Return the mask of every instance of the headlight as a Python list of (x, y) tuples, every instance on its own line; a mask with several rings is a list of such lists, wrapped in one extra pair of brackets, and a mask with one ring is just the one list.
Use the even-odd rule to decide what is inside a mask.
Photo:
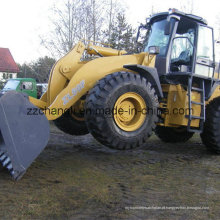
[(152, 46), (148, 47), (148, 50), (149, 54), (159, 54), (160, 52), (160, 47), (156, 46)]

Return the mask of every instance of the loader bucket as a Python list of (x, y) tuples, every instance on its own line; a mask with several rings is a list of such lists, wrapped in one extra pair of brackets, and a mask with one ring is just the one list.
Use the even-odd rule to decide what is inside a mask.
[(0, 98), (0, 162), (4, 167), (8, 169), (13, 178), (16, 180), (20, 179), (34, 160), (38, 156), (48, 143), (49, 137), (49, 123), (47, 119), (43, 113), (35, 106), (29, 102), (27, 95), (17, 92), (11, 91), (8, 92)]

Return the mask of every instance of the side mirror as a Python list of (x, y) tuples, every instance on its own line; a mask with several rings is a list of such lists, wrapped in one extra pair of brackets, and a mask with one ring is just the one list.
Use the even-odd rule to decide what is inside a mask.
[(165, 26), (164, 33), (166, 35), (170, 35), (171, 31), (171, 28), (172, 26), (170, 21), (168, 21)]
[(171, 16), (170, 14), (167, 18), (167, 24), (165, 25), (164, 34), (166, 35), (170, 35), (170, 34), (172, 30), (171, 31), (172, 27), (172, 19), (171, 21), (172, 18), (178, 21), (180, 21), (180, 17), (176, 15), (171, 14)]

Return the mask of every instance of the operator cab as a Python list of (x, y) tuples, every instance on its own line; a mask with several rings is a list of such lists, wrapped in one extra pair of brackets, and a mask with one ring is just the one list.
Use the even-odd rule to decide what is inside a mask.
[(156, 59), (155, 68), (157, 69), (159, 76), (164, 76), (168, 77), (194, 74), (204, 78), (212, 78), (214, 75), (215, 66), (214, 53), (214, 44), (213, 29), (207, 26), (206, 21), (200, 17), (193, 15), (180, 12), (175, 9), (171, 9), (169, 12), (161, 13), (152, 16), (144, 27), (147, 31), (143, 44), (144, 46), (143, 50), (150, 53), (157, 54)]

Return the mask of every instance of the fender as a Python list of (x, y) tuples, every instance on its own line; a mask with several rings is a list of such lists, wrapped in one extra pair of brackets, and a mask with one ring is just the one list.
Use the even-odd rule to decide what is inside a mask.
[(159, 98), (163, 98), (163, 94), (161, 85), (157, 71), (157, 69), (155, 68), (145, 66), (136, 64), (134, 65), (124, 65), (123, 67), (126, 69), (128, 69), (138, 73), (143, 77), (145, 77), (152, 85), (154, 87)]

